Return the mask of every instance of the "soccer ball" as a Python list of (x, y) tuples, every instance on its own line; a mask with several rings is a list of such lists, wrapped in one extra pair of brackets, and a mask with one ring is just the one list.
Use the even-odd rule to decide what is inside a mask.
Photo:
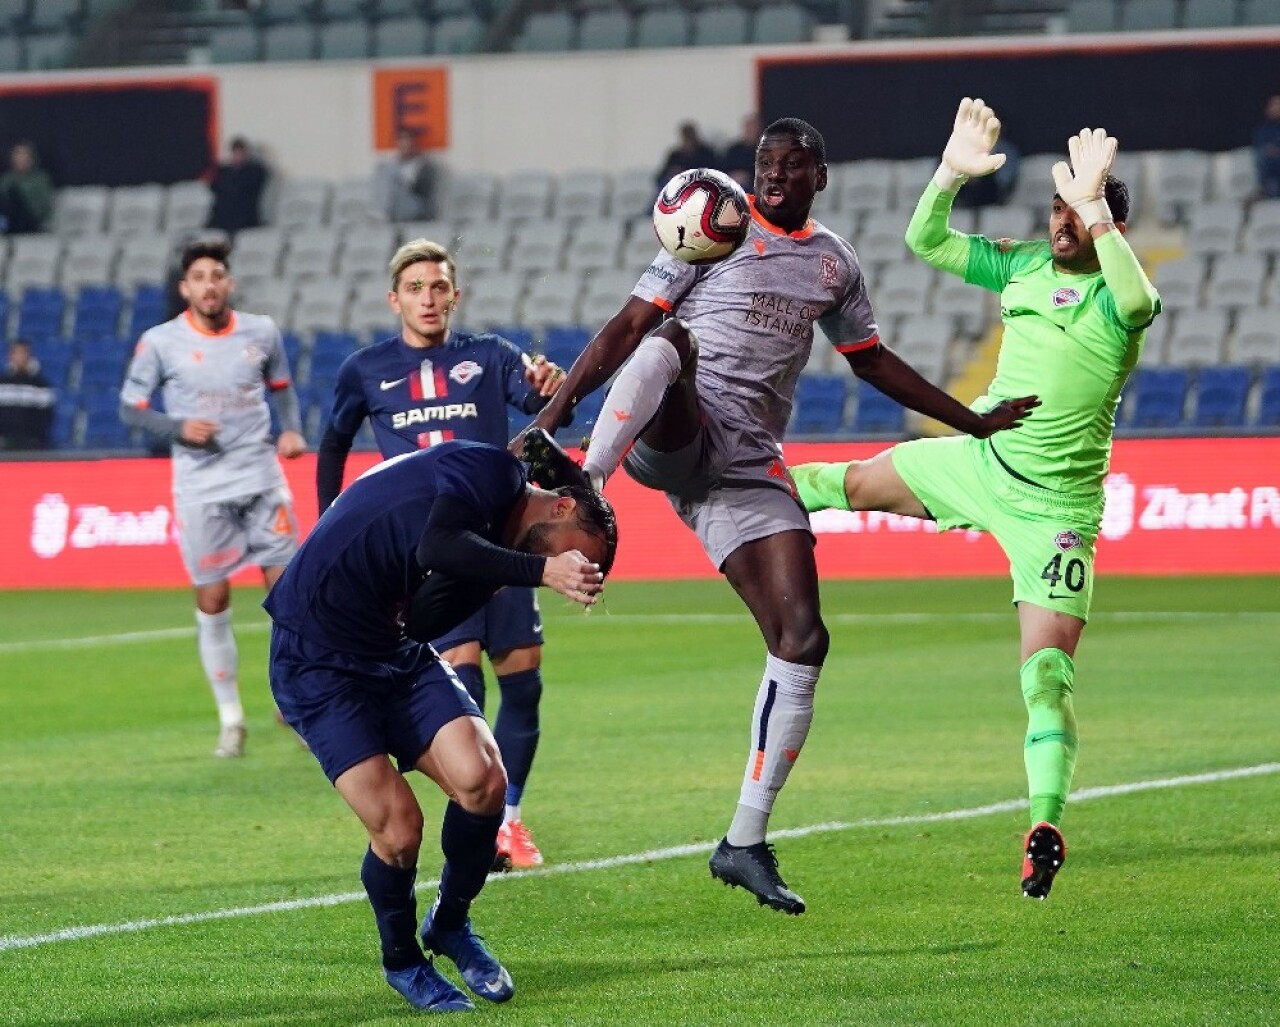
[(722, 260), (734, 252), (746, 239), (750, 224), (750, 213), (746, 193), (732, 178), (714, 169), (699, 168), (683, 172), (672, 178), (662, 189), (653, 207), (653, 225), (661, 245), (671, 255), (690, 264), (706, 264)]

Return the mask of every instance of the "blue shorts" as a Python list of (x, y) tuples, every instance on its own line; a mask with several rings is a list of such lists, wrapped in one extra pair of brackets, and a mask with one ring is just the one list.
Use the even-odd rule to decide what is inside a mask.
[(463, 716), (481, 717), (481, 712), (451, 669), (426, 645), (410, 653), (401, 662), (392, 663), (332, 650), (277, 625), (273, 625), (270, 648), (270, 682), (275, 701), (287, 723), (304, 739), (332, 783), (345, 771), (370, 757), (385, 754), (395, 758), (402, 773), (412, 769), (443, 726)]
[(491, 658), (514, 649), (543, 645), (543, 638), (540, 609), (537, 600), (536, 589), (530, 587), (510, 586), (501, 589), (477, 612), (431, 644), (440, 653), (467, 642), (478, 641)]

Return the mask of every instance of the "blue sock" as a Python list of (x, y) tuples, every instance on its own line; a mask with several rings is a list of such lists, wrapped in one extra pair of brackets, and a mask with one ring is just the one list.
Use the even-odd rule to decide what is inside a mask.
[(502, 822), (502, 814), (472, 814), (451, 800), (446, 807), (441, 830), (441, 847), (445, 857), (440, 886), (439, 903), (433, 922), (443, 930), (456, 930), (465, 923), (472, 900), (479, 894), (492, 867), (497, 853), (497, 833)]
[(454, 672), (461, 681), (483, 714), (485, 706), (486, 688), (483, 670), (481, 666), (476, 664), (461, 664), (453, 667)]
[(372, 906), (381, 943), (383, 965), (390, 970), (403, 970), (422, 962), (424, 957), (417, 938), (417, 910), (414, 886), (417, 868), (402, 869), (391, 866), (381, 860), (370, 847), (366, 852), (361, 869), (361, 879)]
[(542, 681), (539, 667), (528, 670), (498, 677), (501, 701), (494, 732), (508, 777), (506, 804), (512, 806), (519, 804), (531, 769), (539, 738), (539, 704), (542, 691)]

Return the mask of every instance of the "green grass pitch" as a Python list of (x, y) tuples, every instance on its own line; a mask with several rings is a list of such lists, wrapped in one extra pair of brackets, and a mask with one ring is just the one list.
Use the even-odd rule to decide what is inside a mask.
[[(526, 818), (549, 861), (545, 873), (493, 879), (474, 909), (475, 922), (516, 978), (515, 1000), (470, 1014), (472, 1021), (514, 1025), (1250, 1025), (1280, 1024), (1280, 582), (1258, 579), (1103, 579), (1078, 660), (1076, 701), (1083, 739), (1074, 800), (1064, 822), (1070, 857), (1046, 903), (1019, 897), (1019, 843), (1026, 826), (1015, 620), (1004, 580), (823, 584), (824, 610), (834, 643), (819, 689), (814, 730), (772, 818), (783, 872), (810, 912), (788, 919), (709, 879), (705, 858), (730, 819), (747, 750), (749, 715), (764, 656), (757, 631), (724, 583), (616, 584), (588, 617), (548, 593), (542, 747), (525, 802)], [(357, 893), (363, 834), (310, 758), (273, 722), (265, 677), (266, 625), (255, 590), (238, 589), (235, 610), (250, 735), (244, 761), (214, 760), (216, 719), (195, 651), (188, 591), (0, 593), (0, 1025), (398, 1025), (418, 1016), (381, 981), (372, 915)], [(418, 780), (428, 819), (420, 908), (438, 871), (439, 794)]]

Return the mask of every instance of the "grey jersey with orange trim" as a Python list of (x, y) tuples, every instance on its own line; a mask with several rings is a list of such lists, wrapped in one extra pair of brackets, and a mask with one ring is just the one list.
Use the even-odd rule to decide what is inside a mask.
[(173, 493), (177, 502), (217, 502), (255, 495), (286, 484), (271, 435), (270, 412), (265, 398), (267, 391), (290, 385), (290, 373), (279, 330), (271, 317), (235, 311), (224, 331), (209, 334), (196, 326), (188, 312), (143, 333), (135, 349), (121, 393), (121, 403), (137, 407), (147, 406), (155, 389), (161, 389), (166, 414), (179, 419), (197, 418), (215, 421), (220, 425), (212, 443), (204, 448), (173, 443)]
[(813, 325), (817, 321), (837, 351), (848, 352), (876, 344), (878, 331), (856, 254), (850, 244), (811, 219), (802, 230), (788, 234), (767, 222), (755, 211), (747, 240), (733, 255), (716, 264), (692, 266), (662, 251), (634, 287), (633, 294), (676, 314), (695, 334), (699, 344), (698, 393), (743, 423), (762, 425), (775, 440), (781, 440), (789, 418), (797, 380), (809, 357), (813, 341)]

